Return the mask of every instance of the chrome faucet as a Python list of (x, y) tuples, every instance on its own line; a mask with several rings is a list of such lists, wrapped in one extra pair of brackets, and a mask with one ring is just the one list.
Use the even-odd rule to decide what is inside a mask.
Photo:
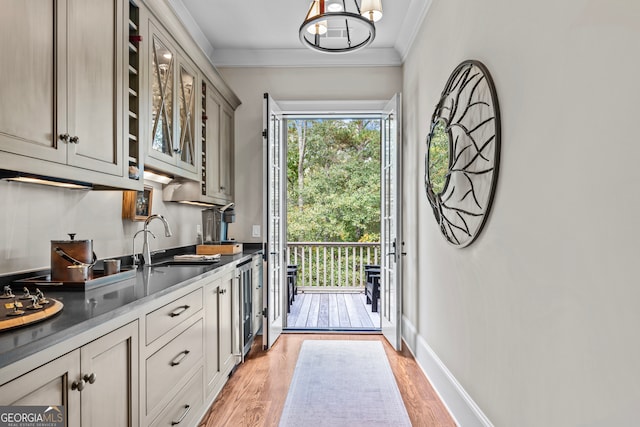
[[(150, 222), (155, 219), (162, 221), (165, 229), (165, 237), (171, 237), (172, 233), (169, 225), (165, 218), (161, 215), (154, 214), (150, 216), (145, 220), (144, 224), (144, 228), (134, 235), (134, 248), (135, 246), (135, 237), (138, 233), (142, 232), (144, 234), (143, 239), (143, 246), (142, 253), (145, 265), (148, 266), (151, 264), (151, 254), (149, 246), (148, 235), (151, 234), (155, 239), (155, 236), (148, 228)], [(134, 266), (135, 264), (135, 250), (134, 252)]]
[(149, 230), (144, 230), (144, 229), (136, 232), (133, 237), (132, 254), (132, 265), (133, 269), (136, 269), (139, 261), (138, 256), (135, 251), (135, 240), (138, 235), (138, 234), (143, 233), (147, 234), (147, 233), (151, 234), (153, 238), (156, 238), (155, 234), (153, 233)]

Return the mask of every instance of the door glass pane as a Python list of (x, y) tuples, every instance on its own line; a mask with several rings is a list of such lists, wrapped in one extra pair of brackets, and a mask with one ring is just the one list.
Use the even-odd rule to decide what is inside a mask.
[(181, 160), (191, 165), (195, 165), (195, 140), (193, 132), (195, 127), (193, 121), (195, 117), (195, 98), (193, 93), (195, 84), (195, 77), (181, 66), (180, 68), (179, 95), (180, 117), (178, 124), (178, 132), (180, 136), (180, 152)]
[(270, 142), (272, 153), (272, 170), (271, 215), (272, 219), (271, 232), (271, 241), (272, 245), (271, 252), (275, 254), (272, 267), (274, 272), (272, 286), (275, 304), (272, 311), (273, 321), (282, 316), (281, 307), (282, 296), (281, 295), (281, 282), (280, 278), (282, 266), (281, 261), (282, 258), (280, 254), (281, 238), (280, 230), (281, 226), (280, 197), (280, 141), (279, 137), (280, 133), (280, 120), (274, 115), (272, 117)]
[(172, 134), (172, 111), (173, 107), (172, 103), (173, 89), (173, 55), (165, 45), (161, 41), (154, 37), (153, 41), (152, 68), (152, 129), (153, 140), (152, 143), (152, 149), (171, 156), (173, 155)]

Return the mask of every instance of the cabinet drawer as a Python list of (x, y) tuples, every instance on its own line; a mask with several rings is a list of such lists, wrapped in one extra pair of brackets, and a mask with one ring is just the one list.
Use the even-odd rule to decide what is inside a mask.
[(195, 367), (197, 363), (201, 363), (203, 352), (203, 320), (200, 319), (186, 330), (164, 346), (146, 360), (146, 404), (147, 414), (151, 413), (171, 391), (178, 383), (182, 383), (187, 374)]
[(195, 425), (194, 418), (199, 414), (203, 401), (203, 373), (201, 368), (196, 373), (182, 389), (177, 394), (151, 425), (151, 427), (167, 427)]
[(178, 325), (202, 308), (202, 289), (198, 289), (146, 315), (146, 343), (147, 345)]

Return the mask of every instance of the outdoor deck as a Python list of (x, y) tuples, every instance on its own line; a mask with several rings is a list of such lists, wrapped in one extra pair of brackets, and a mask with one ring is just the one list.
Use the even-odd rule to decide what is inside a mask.
[(323, 292), (303, 293), (299, 292), (294, 301), (287, 319), (287, 327), (294, 329), (327, 329), (340, 330), (367, 329), (380, 329), (380, 318), (379, 313), (371, 313), (371, 304), (367, 305), (364, 293), (360, 292), (343, 292), (339, 293)]

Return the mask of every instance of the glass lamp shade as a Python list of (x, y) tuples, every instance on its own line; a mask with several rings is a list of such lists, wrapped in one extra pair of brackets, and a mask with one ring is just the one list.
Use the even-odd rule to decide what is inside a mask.
[[(311, 5), (307, 14), (306, 18), (307, 20), (312, 19), (320, 15), (325, 13), (325, 0), (314, 0)], [(310, 34), (317, 35), (324, 35), (327, 31), (327, 21), (320, 21), (308, 27), (307, 30)]]
[(327, 0), (326, 3), (326, 8), (327, 12), (333, 12), (331, 13), (339, 12), (343, 11), (343, 5), (341, 0)]
[(310, 34), (316, 35), (322, 35), (326, 33), (327, 33), (327, 21), (320, 21), (315, 24), (308, 27), (307, 30)]
[(373, 22), (378, 22), (382, 17), (382, 0), (362, 0), (361, 11), (361, 15)]

